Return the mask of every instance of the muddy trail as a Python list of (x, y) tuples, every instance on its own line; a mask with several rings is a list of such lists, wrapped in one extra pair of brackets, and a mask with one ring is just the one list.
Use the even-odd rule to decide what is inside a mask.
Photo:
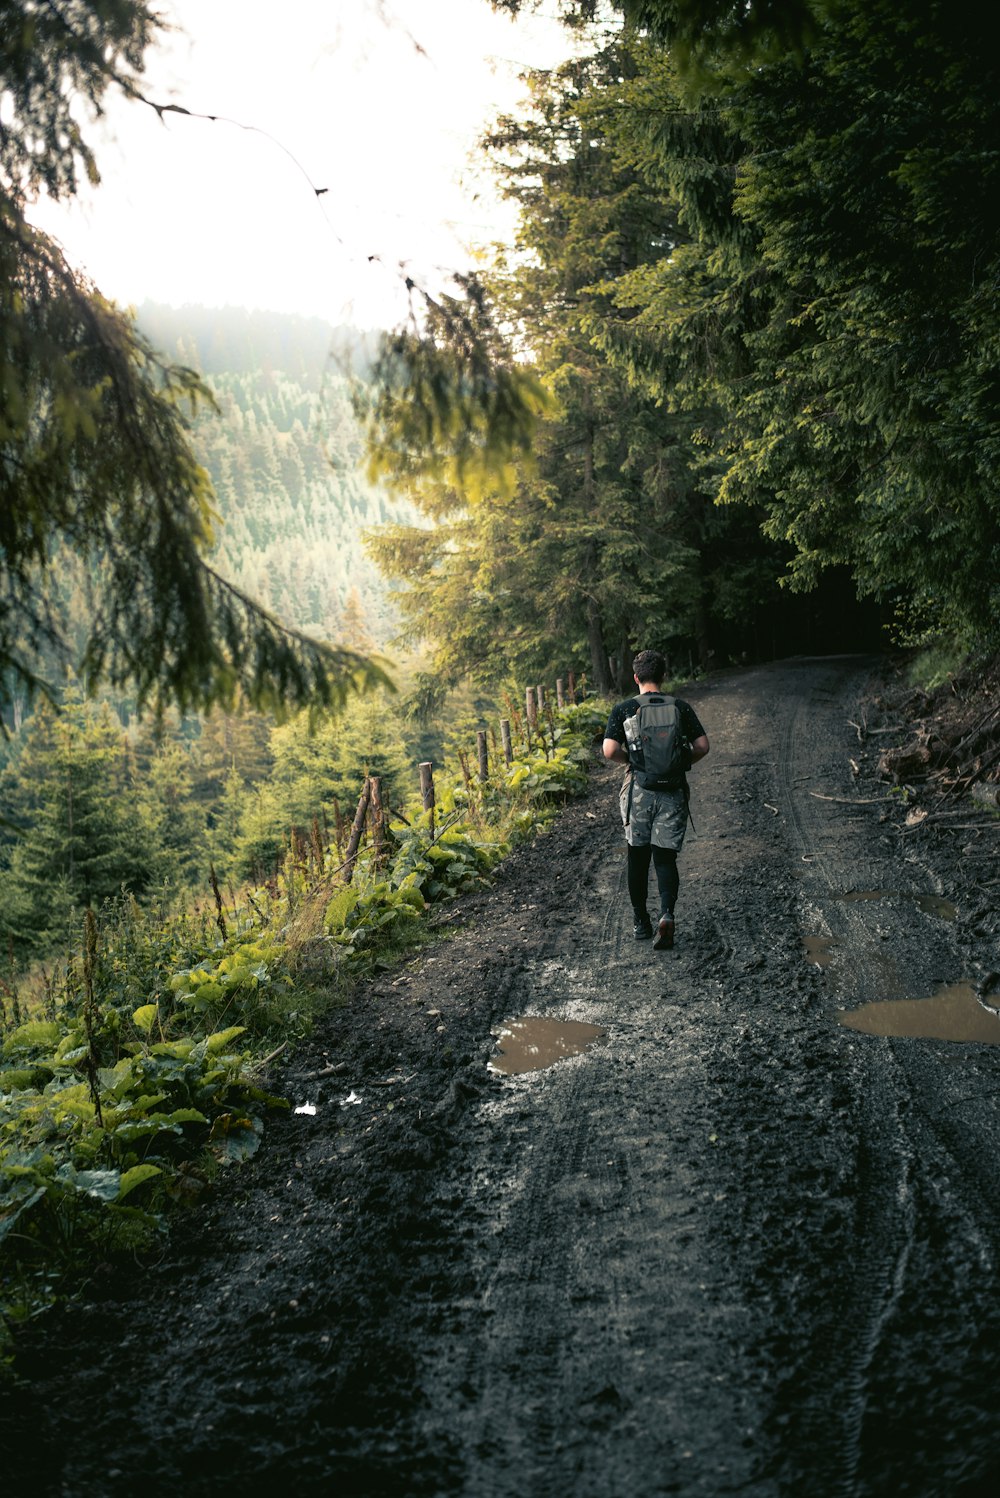
[[(676, 950), (659, 954), (633, 940), (616, 803), (619, 772), (595, 763), (589, 794), (504, 867), (492, 888), (454, 907), (450, 938), (356, 995), (298, 1055), (280, 1084), (316, 1113), (290, 1114), (270, 1128), (261, 1151), (176, 1228), (167, 1257), (125, 1276), (95, 1270), (95, 1299), (52, 1316), (24, 1341), (21, 1390), (7, 1396), (0, 1436), (9, 1491), (74, 1495), (259, 1492), (521, 1498), (645, 1495), (945, 1495), (994, 1493), (1000, 1480), (1000, 1022), (979, 1000), (995, 991), (1000, 960), (996, 823), (945, 838), (906, 838), (854, 723), (872, 663), (848, 657), (781, 662), (715, 679), (687, 692), (712, 739), (712, 755), (692, 773), (694, 831), (683, 852)], [(582, 1054), (518, 1076), (489, 1071), (495, 1031), (523, 1015), (600, 1027)], [(919, 998), (921, 1024), (952, 1039), (866, 1034), (842, 1021), (891, 1029)]]

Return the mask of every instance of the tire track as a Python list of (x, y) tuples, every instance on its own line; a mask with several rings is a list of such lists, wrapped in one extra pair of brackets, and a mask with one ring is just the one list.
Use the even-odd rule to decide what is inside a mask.
[[(430, 1445), (451, 1436), (467, 1454), (459, 1491), (469, 1498), (573, 1493), (574, 1498), (607, 1498), (611, 1493), (683, 1491), (709, 1498), (748, 1487), (749, 1463), (729, 1438), (735, 1426), (753, 1426), (746, 1390), (731, 1387), (724, 1348), (740, 1338), (741, 1304), (729, 1265), (714, 1265), (704, 1226), (711, 1158), (704, 1024), (715, 1022), (715, 1007), (697, 973), (697, 949), (660, 957), (632, 941), (615, 787), (609, 775), (588, 897), (597, 908), (582, 937), (578, 925), (548, 930), (543, 949), (507, 992), (508, 1012), (558, 1013), (604, 1025), (608, 1033), (590, 1055), (526, 1077), (505, 1080), (501, 1094), (480, 1107), (474, 1204), (485, 1230), (469, 1248), (477, 1282), (459, 1334), (433, 1349), (421, 1372), (431, 1411)], [(719, 1330), (720, 1350), (705, 1352), (705, 1319)]]
[[(840, 1495), (911, 1491), (886, 1459), (886, 1411), (899, 1423), (900, 1388), (921, 1380), (915, 1370), (928, 1349), (915, 1353), (907, 1327), (931, 1317), (943, 1344), (952, 1325), (955, 1347), (968, 1345), (969, 1315), (942, 1265), (975, 1260), (975, 1244), (997, 1243), (997, 1172), (970, 1150), (967, 1121), (958, 1122), (945, 1101), (954, 1089), (956, 1046), (860, 1038), (848, 1042), (858, 1137), (850, 1266), (839, 1278), (836, 1299), (842, 1315), (826, 1355), (814, 1357), (808, 1375), (813, 1406), (825, 1412), (821, 1421), (803, 1418), (801, 1439), (816, 1441), (825, 1491)], [(846, 798), (866, 798), (846, 773), (846, 756), (831, 764), (827, 747), (836, 743), (836, 716), (845, 717), (850, 677), (827, 705), (814, 692), (796, 701), (782, 728), (782, 801), (803, 862), (804, 903), (823, 920), (833, 939), (833, 960), (823, 983), (841, 1002), (923, 996), (963, 970), (951, 927), (917, 911), (913, 895), (936, 892), (928, 871), (904, 870), (892, 846), (884, 859), (866, 853), (873, 829), (843, 817), (844, 803), (808, 796), (810, 788)], [(813, 734), (807, 725), (826, 714), (829, 731)], [(937, 1181), (948, 1181), (947, 1206), (943, 1211)], [(845, 894), (858, 891), (876, 898), (845, 901)], [(919, 1450), (925, 1435), (915, 1430), (911, 1439)]]
[[(886, 1083), (884, 1064), (876, 1076), (862, 1064), (863, 1075), (855, 1080), (856, 1105), (863, 1109), (855, 1168), (851, 1256), (829, 1305), (837, 1317), (828, 1329), (828, 1340), (800, 1375), (808, 1388), (799, 1438), (794, 1445), (814, 1448), (813, 1476), (833, 1498), (854, 1498), (859, 1489), (862, 1440), (871, 1392), (871, 1373), (888, 1326), (903, 1295), (913, 1247), (915, 1220), (911, 1184), (912, 1152), (897, 1109), (885, 1113)], [(838, 903), (837, 896), (846, 890), (869, 887), (873, 871), (868, 859), (859, 859), (843, 815), (844, 801), (859, 796), (846, 773), (846, 753), (830, 760), (860, 682), (858, 667), (834, 665), (809, 693), (790, 698), (781, 728), (780, 801), (803, 864), (803, 883), (809, 904), (820, 908), (838, 939), (841, 957), (838, 978), (845, 992), (864, 992), (877, 984), (877, 998), (903, 991), (902, 979), (884, 953), (878, 930), (872, 930), (872, 906)], [(818, 786), (829, 786), (822, 794), (845, 798), (831, 801), (809, 795)], [(877, 1099), (878, 1111), (868, 1112), (868, 1099)]]
[[(462, 1381), (471, 1417), (463, 1421), (469, 1459), (462, 1492), (488, 1495), (541, 1491), (553, 1466), (571, 1475), (574, 1419), (578, 1380), (567, 1343), (580, 1319), (589, 1320), (598, 1307), (613, 1315), (621, 1294), (616, 1276), (607, 1276), (601, 1290), (593, 1285), (579, 1261), (581, 1236), (586, 1243), (586, 1223), (605, 1214), (630, 1194), (629, 1172), (598, 1160), (603, 1152), (592, 1136), (596, 1112), (589, 1094), (593, 1068), (585, 1061), (562, 1063), (553, 1076), (525, 1076), (506, 1083), (506, 1097), (483, 1108), (483, 1125), (492, 1130), (508, 1128), (511, 1116), (528, 1120), (518, 1151), (499, 1151), (507, 1174), (483, 1206), (494, 1227), (495, 1255), (482, 1287), (477, 1316), (488, 1318), (488, 1337), (470, 1340)], [(571, 959), (576, 953), (564, 936), (548, 942), (545, 1008), (593, 1020), (593, 971), (613, 967), (622, 958), (621, 871), (604, 864), (596, 875), (600, 913), (595, 964), (587, 963), (590, 982), (552, 976), (553, 958)], [(612, 1346), (603, 1345), (602, 1383), (591, 1392), (600, 1412), (615, 1411), (621, 1374)], [(509, 993), (510, 1014), (539, 1011), (533, 973), (528, 975), (531, 996)], [(476, 1436), (481, 1410), (488, 1410), (496, 1436)], [(567, 1231), (567, 1218), (578, 1230)]]

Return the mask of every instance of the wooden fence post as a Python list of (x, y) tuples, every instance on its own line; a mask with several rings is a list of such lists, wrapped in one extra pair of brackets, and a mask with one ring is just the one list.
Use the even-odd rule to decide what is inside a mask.
[(504, 758), (507, 765), (512, 764), (513, 756), (511, 737), (511, 727), (509, 719), (500, 719), (500, 726), (501, 740)]
[(371, 795), (371, 780), (366, 777), (350, 833), (344, 866), (345, 882), (351, 883), (354, 867), (369, 806)]
[(557, 708), (561, 710), (565, 707), (564, 685), (564, 681), (561, 677), (556, 680), (556, 696)]
[(568, 672), (568, 691), (570, 702), (575, 704), (576, 700), (576, 687), (575, 672)]
[(525, 705), (526, 729), (529, 736), (536, 723), (536, 701), (533, 688), (529, 686), (525, 690)]
[(385, 860), (385, 811), (382, 795), (382, 784), (381, 777), (373, 775), (370, 779), (370, 805), (372, 817), (373, 862), (376, 869), (381, 868)]
[(477, 735), (477, 742), (479, 765), (479, 778), (481, 782), (487, 782), (489, 772), (488, 761), (487, 734), (485, 730), (478, 730)]
[(432, 839), (435, 831), (435, 798), (432, 762), (423, 762), (419, 764), (420, 787), (423, 810), (429, 814), (429, 825)]
[(545, 704), (544, 692), (542, 684), (536, 687), (537, 715), (540, 719), (544, 712)]

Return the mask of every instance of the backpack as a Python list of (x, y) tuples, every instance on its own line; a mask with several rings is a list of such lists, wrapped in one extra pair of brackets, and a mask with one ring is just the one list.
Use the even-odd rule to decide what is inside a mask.
[(642, 697), (634, 714), (624, 721), (629, 757), (635, 780), (642, 788), (654, 790), (677, 790), (685, 787), (685, 772), (690, 766), (690, 747), (681, 730), (679, 709), (674, 698), (661, 694), (649, 694)]

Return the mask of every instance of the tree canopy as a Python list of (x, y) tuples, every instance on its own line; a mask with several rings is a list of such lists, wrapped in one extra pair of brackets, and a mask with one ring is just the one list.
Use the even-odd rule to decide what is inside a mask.
[[(922, 0), (908, 6), (842, 0), (812, 7), (798, 47), (762, 55), (706, 98), (674, 87), (675, 115), (665, 111), (661, 47), (653, 42), (645, 80), (622, 93), (615, 129), (630, 142), (648, 181), (678, 195), (682, 218), (694, 228), (698, 244), (688, 256), (665, 258), (645, 284), (623, 284), (616, 293), (630, 320), (631, 366), (643, 369), (668, 402), (718, 401), (719, 500), (762, 504), (767, 534), (792, 544), (792, 584), (809, 588), (830, 565), (848, 564), (862, 592), (893, 599), (915, 623), (987, 640), (996, 635), (1000, 496), (996, 482), (998, 286), (997, 192), (1000, 80), (984, 13)], [(661, 17), (658, 34), (671, 38), (668, 7), (644, 6)], [(714, 125), (715, 149), (690, 123), (700, 118)], [(709, 179), (705, 162), (722, 169)]]
[[(727, 379), (739, 377), (748, 360), (714, 328), (698, 327), (699, 266), (707, 284), (710, 235), (739, 247), (743, 233), (732, 212), (732, 179), (740, 150), (711, 105), (693, 109), (681, 103), (675, 69), (663, 49), (623, 28), (600, 28), (565, 66), (526, 75), (527, 100), (517, 115), (499, 120), (484, 142), (500, 184), (521, 210), (518, 243), (479, 279), (477, 319), (506, 341), (505, 356), (540, 379), (551, 403), (539, 412), (529, 459), (510, 464), (506, 481), (475, 485), (421, 457), (419, 430), (405, 429), (415, 451), (383, 441), (376, 450), (391, 476), (412, 488), (429, 524), (385, 529), (371, 540), (376, 556), (401, 585), (401, 606), (411, 626), (434, 639), (438, 666), (450, 675), (465, 668), (485, 680), (585, 663), (593, 683), (602, 692), (629, 680), (628, 662), (638, 641), (653, 639), (683, 663), (775, 647), (783, 632), (803, 638), (801, 613), (780, 596), (779, 580), (793, 551), (782, 535), (763, 535), (764, 494), (727, 509), (714, 504), (726, 465)], [(664, 122), (691, 154), (675, 175), (663, 167), (651, 121)], [(675, 278), (680, 265), (691, 267), (684, 303), (655, 300), (661, 277)], [(453, 355), (449, 328), (430, 325), (442, 363)], [(667, 333), (678, 336), (678, 351), (667, 349)]]
[[(506, 597), (530, 577), (534, 597), (574, 599), (559, 615), (568, 627), (588, 605), (594, 658), (638, 633), (666, 644), (686, 612), (680, 634), (718, 633), (727, 619), (746, 637), (768, 607), (770, 582), (803, 596), (849, 574), (855, 594), (896, 618), (899, 639), (943, 630), (967, 646), (1000, 643), (1000, 490), (997, 483), (1000, 79), (986, 11), (921, 0), (902, 8), (891, 0), (754, 0), (737, 7), (714, 0), (623, 0), (615, 7), (568, 0), (563, 10), (577, 28), (576, 61), (536, 82), (523, 118), (495, 131), (487, 144), (522, 211), (521, 242), (493, 287), (499, 324), (560, 400), (560, 415), (543, 426), (535, 457), (550, 486), (545, 523), (506, 574)], [(449, 542), (395, 538), (388, 562), (410, 581), (439, 634), (478, 617), (493, 595), (484, 581), (518, 534), (519, 509), (497, 498), (490, 541), (471, 503)], [(597, 447), (586, 455), (586, 403), (598, 409), (598, 388), (619, 445), (607, 453), (606, 488), (596, 478)], [(463, 554), (477, 577), (474, 608), (455, 599), (449, 624), (429, 596), (434, 578), (456, 580)], [(590, 525), (586, 568), (575, 564), (572, 538), (544, 553), (576, 504)], [(643, 538), (631, 559), (621, 537)], [(652, 475), (671, 473), (658, 499)], [(563, 460), (545, 469), (547, 443)]]
[(71, 196), (83, 180), (98, 181), (97, 163), (85, 137), (86, 117), (98, 117), (112, 88), (141, 103), (144, 55), (164, 25), (151, 5), (127, 0), (0, 0), (5, 119), (0, 144), (0, 478), (0, 710), (18, 689), (35, 690), (55, 677), (68, 655), (65, 624), (47, 578), (62, 548), (85, 564), (90, 585), (89, 630), (82, 659), (74, 663), (87, 679), (134, 689), (140, 702), (202, 706), (240, 694), (255, 703), (337, 703), (356, 685), (385, 679), (379, 667), (351, 650), (321, 644), (285, 627), (217, 573), (205, 559), (215, 519), (211, 486), (191, 447), (189, 424), (194, 409), (212, 398), (198, 374), (160, 358), (132, 321), (68, 264), (58, 245), (29, 221), (32, 201), (43, 191), (55, 198)]

